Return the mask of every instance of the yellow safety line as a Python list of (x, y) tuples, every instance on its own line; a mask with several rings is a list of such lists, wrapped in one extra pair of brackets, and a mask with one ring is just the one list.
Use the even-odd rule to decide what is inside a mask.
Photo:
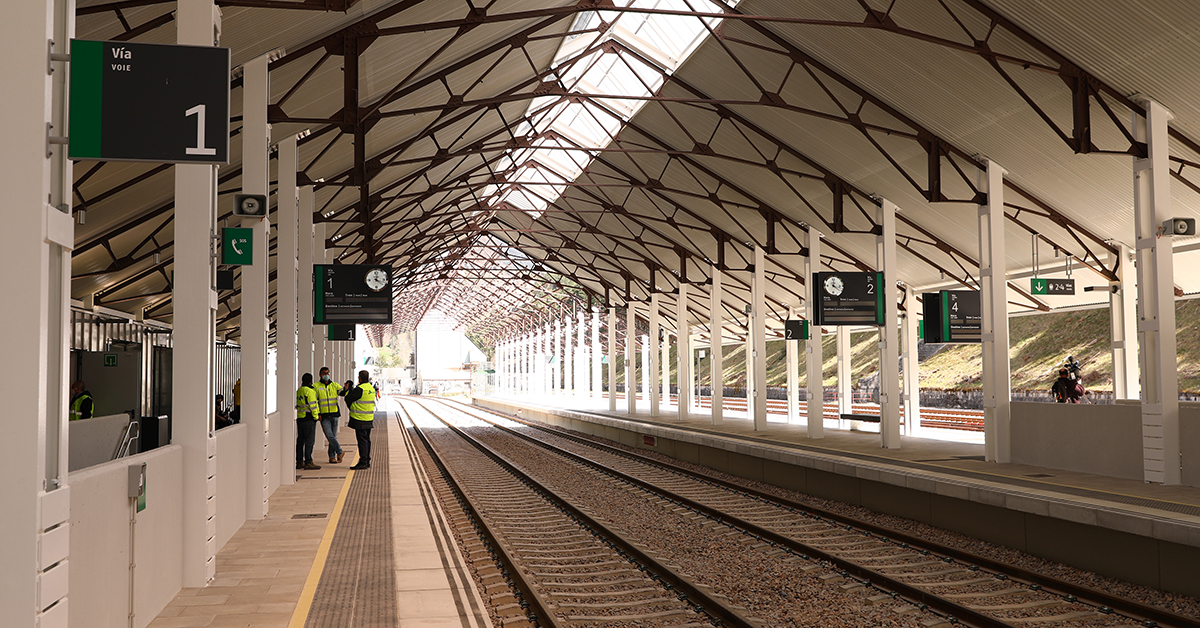
[(308, 575), (299, 600), (287, 628), (303, 628), (307, 620), (315, 595), (318, 584), (326, 563), (334, 535), (343, 510), (354, 471), (348, 470), (347, 475), (332, 512), (324, 534), (321, 541), (313, 564)]

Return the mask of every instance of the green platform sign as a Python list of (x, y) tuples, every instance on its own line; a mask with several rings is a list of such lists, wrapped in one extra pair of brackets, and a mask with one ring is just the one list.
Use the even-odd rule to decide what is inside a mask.
[(327, 340), (332, 341), (352, 341), (356, 340), (356, 326), (352, 324), (347, 325), (327, 325)]
[(71, 40), (69, 124), (69, 158), (77, 160), (145, 161), (163, 163), (193, 162), (223, 164), (229, 162), (230, 52), (224, 48), (103, 41)]
[(103, 367), (118, 367), (118, 354), (112, 353), (106, 353), (103, 357)]
[(225, 265), (253, 265), (253, 228), (227, 228), (222, 229), (222, 248), (221, 263)]
[(1057, 279), (1033, 278), (1031, 281), (1031, 295), (1052, 295), (1071, 296), (1075, 294), (1075, 279)]
[(809, 333), (809, 320), (802, 320), (790, 319), (785, 321), (784, 334), (785, 340), (807, 340), (810, 338)]

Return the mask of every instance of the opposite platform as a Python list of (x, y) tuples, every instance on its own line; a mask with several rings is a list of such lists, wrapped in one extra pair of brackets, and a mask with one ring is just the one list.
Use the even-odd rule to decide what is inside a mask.
[(806, 426), (771, 421), (764, 431), (754, 431), (752, 420), (731, 417), (715, 427), (707, 414), (680, 420), (674, 412), (655, 417), (596, 409), (596, 400), (563, 397), (553, 401), (576, 408), (552, 406), (547, 398), (476, 397), (475, 405), (573, 429), (740, 476), (918, 521), (1131, 582), (1197, 596), (1200, 592), (1200, 488), (1147, 484), (1138, 481), (1022, 465), (984, 462), (984, 445), (902, 436), (900, 449), (880, 449), (879, 434), (827, 429), (823, 439), (808, 439)]

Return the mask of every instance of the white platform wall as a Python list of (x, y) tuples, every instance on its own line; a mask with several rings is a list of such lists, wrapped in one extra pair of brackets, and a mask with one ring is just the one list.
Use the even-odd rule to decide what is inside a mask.
[[(1143, 479), (1141, 411), (1140, 404), (1136, 402), (1112, 405), (1012, 402), (1012, 462), (1022, 464), (1137, 480)], [(1180, 402), (1182, 484), (1200, 487), (1200, 403)]]
[(69, 474), (71, 488), (70, 587), (73, 612), (69, 615), (71, 628), (127, 628), (130, 596), (130, 528), (131, 500), (127, 496), (128, 466), (147, 463), (147, 508), (137, 515), (134, 535), (137, 567), (134, 571), (135, 605), (135, 628), (143, 628), (170, 602), (182, 585), (182, 448), (172, 445), (143, 454), (99, 465)]
[(216, 470), (217, 532), (216, 539), (218, 552), (246, 521), (247, 509), (247, 447), (248, 433), (246, 425), (238, 424), (216, 431)]
[(130, 415), (125, 413), (106, 416), (101, 416), (69, 422), (69, 471), (72, 472), (106, 462), (110, 461), (114, 450), (122, 438), (130, 422)]
[[(70, 587), (73, 609), (87, 609), (70, 614), (70, 628), (128, 628), (130, 575), (131, 501), (127, 496), (128, 466), (147, 463), (147, 508), (136, 515), (134, 587), (135, 591), (135, 628), (146, 627), (182, 588), (183, 507), (182, 502), (182, 448), (174, 444), (151, 451), (73, 472), (69, 477), (71, 492)], [(246, 521), (246, 491), (247, 427), (240, 424), (216, 432), (216, 455), (217, 549), (222, 548)]]

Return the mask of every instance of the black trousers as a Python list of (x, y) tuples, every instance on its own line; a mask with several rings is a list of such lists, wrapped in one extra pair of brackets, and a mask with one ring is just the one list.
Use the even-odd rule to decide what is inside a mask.
[(312, 455), (314, 447), (317, 421), (308, 416), (297, 419), (296, 462), (298, 466), (313, 462)]
[(373, 426), (372, 422), (360, 421), (352, 418), (348, 422), (348, 426), (355, 430), (359, 458), (356, 464), (366, 466), (371, 464), (371, 429)]

